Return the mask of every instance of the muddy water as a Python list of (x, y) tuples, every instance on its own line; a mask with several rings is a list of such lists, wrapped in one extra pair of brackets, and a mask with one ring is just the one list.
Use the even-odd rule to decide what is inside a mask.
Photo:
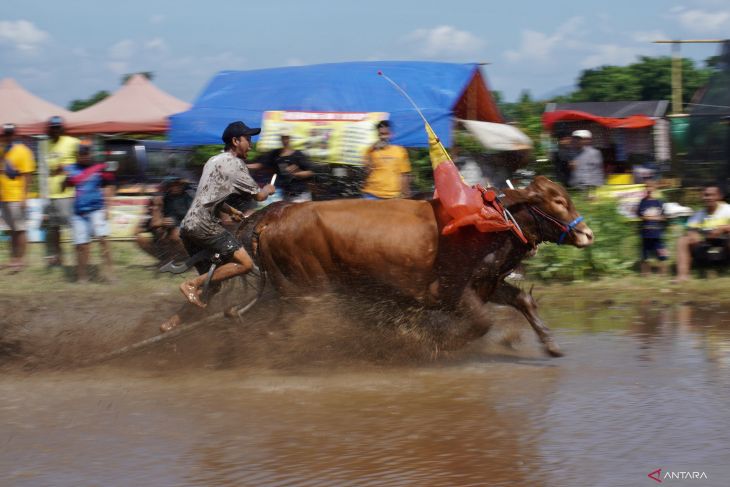
[(699, 309), (683, 306), (665, 310), (645, 306), (634, 308), (558, 309), (544, 310), (568, 356), (559, 360), (543, 358), (534, 339), (515, 315), (502, 309), (499, 328), (490, 337), (456, 354), (442, 354), (434, 360), (349, 360), (335, 353), (326, 360), (309, 359), (271, 367), (214, 359), (230, 336), (200, 352), (205, 358), (192, 360), (197, 338), (153, 352), (153, 356), (129, 358), (126, 362), (79, 370), (7, 374), (0, 379), (0, 485), (98, 486), (430, 485), (656, 486), (646, 475), (656, 469), (705, 472), (708, 480), (669, 483), (673, 485), (728, 485), (730, 450), (730, 312), (721, 308)]

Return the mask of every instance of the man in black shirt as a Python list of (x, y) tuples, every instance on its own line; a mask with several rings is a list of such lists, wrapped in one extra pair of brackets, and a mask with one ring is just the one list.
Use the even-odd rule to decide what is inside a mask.
[(149, 214), (147, 220), (140, 225), (136, 238), (138, 244), (144, 251), (163, 262), (172, 259), (183, 257), (187, 255), (179, 235), (179, 227), (182, 221), (191, 205), (194, 196), (189, 188), (189, 183), (184, 177), (175, 174), (165, 178), (161, 185), (162, 195), (152, 197), (148, 210)]
[(270, 170), (277, 175), (276, 183), (277, 193), (281, 193), (281, 198), (286, 201), (299, 202), (311, 200), (311, 195), (308, 188), (308, 182), (314, 175), (311, 164), (304, 153), (291, 147), (291, 138), (287, 133), (281, 136), (282, 147), (269, 152), (262, 157), (261, 161), (253, 164), (248, 164), (249, 169), (255, 170), (265, 168)]

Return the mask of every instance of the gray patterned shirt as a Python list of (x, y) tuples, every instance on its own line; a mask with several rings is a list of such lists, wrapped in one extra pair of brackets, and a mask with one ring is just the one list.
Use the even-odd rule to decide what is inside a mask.
[(588, 186), (599, 186), (603, 185), (604, 179), (604, 172), (602, 155), (599, 150), (591, 146), (586, 146), (577, 155), (574, 160), (576, 164), (572, 174), (572, 178), (571, 182), (573, 186), (583, 187)]
[(189, 210), (181, 224), (181, 228), (198, 238), (206, 238), (215, 236), (221, 233), (224, 229), (216, 213), (217, 206), (234, 193), (256, 195), (259, 191), (259, 186), (250, 175), (244, 161), (229, 152), (224, 152), (210, 158), (205, 164), (195, 197)]

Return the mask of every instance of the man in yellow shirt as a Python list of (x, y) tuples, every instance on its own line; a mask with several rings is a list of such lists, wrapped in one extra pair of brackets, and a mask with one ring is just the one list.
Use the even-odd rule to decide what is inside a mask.
[(11, 257), (9, 266), (13, 272), (19, 272), (24, 266), (24, 260), (27, 239), (26, 202), (33, 172), (35, 171), (35, 161), (32, 151), (25, 145), (15, 139), (15, 125), (5, 123), (0, 140), (0, 207), (3, 219), (10, 230), (11, 240)]
[(62, 250), (60, 243), (60, 236), (61, 228), (69, 225), (70, 219), (73, 213), (73, 205), (74, 191), (73, 187), (64, 187), (63, 183), (66, 178), (65, 167), (76, 163), (76, 158), (80, 141), (76, 138), (64, 135), (64, 128), (63, 119), (57, 115), (49, 119), (47, 133), (49, 137), (46, 159), (48, 167), (48, 181), (49, 201), (44, 215), (46, 231), (47, 259), (50, 266), (61, 266), (63, 261)]
[(368, 175), (363, 190), (363, 197), (367, 199), (388, 199), (402, 197), (408, 197), (410, 193), (410, 178), (411, 166), (406, 149), (400, 146), (390, 144), (390, 139), (392, 134), (390, 121), (385, 120), (378, 123), (376, 127), (378, 132), (378, 142), (370, 148), (365, 157), (365, 164), (368, 171)]

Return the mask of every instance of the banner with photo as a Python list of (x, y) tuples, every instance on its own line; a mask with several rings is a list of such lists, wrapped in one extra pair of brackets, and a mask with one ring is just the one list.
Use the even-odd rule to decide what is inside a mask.
[(281, 147), (281, 134), (290, 135), (292, 147), (302, 151), (312, 160), (316, 162), (352, 165), (362, 165), (365, 151), (378, 140), (375, 126), (378, 122), (389, 118), (389, 114), (385, 112), (314, 112), (292, 111), (266, 111), (262, 123), (262, 131), (256, 149), (261, 153)]

